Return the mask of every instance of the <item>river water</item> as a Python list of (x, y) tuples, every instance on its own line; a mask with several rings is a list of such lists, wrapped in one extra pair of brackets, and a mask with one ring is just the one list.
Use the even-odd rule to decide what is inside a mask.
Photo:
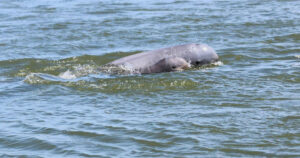
[[(93, 0), (45, 0), (41, 1), (29, 0), (0, 0), (0, 157), (223, 157), (300, 157), (300, 2), (296, 0), (272, 0), (268, 1), (256, 0), (251, 1), (245, 0), (234, 1), (224, 0), (201, 1), (195, 0), (166, 0), (162, 1), (112, 0), (99, 1)], [(220, 57), (221, 62), (217, 65), (177, 72), (142, 75), (112, 75), (99, 72), (99, 66), (124, 56), (150, 50), (187, 43), (206, 43), (215, 49)]]

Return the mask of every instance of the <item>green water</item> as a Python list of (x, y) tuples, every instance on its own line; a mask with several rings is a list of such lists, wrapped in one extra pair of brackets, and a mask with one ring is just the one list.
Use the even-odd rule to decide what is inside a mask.
[[(127, 1), (65, 0), (25, 1), (11, 0), (1, 0), (0, 6), (0, 157), (223, 157), (300, 157), (300, 2), (296, 0), (248, 1), (244, 0), (238, 1), (196, 1), (191, 0), (143, 1), (131, 0)], [(141, 52), (186, 43), (206, 43), (215, 49), (220, 58), (220, 62), (213, 65), (177, 72), (142, 75), (123, 75), (104, 73), (99, 70), (103, 64), (125, 56)]]

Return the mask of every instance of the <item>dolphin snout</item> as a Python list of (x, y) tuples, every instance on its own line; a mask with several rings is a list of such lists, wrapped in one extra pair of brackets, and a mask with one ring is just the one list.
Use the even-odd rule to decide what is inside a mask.
[(190, 63), (186, 62), (185, 64), (180, 67), (177, 67), (181, 70), (192, 68), (191, 67)]
[(219, 56), (214, 52), (213, 58), (213, 62), (219, 61)]

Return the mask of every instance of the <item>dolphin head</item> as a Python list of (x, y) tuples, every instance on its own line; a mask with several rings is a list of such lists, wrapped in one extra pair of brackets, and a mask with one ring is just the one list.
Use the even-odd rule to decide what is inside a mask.
[(191, 65), (198, 66), (204, 65), (205, 64), (209, 64), (215, 62), (219, 60), (219, 58), (217, 54), (214, 49), (209, 46), (205, 44), (190, 44), (188, 47), (188, 51), (185, 58), (186, 58), (187, 61), (190, 61)]
[(169, 71), (180, 71), (186, 69), (190, 67), (190, 65), (185, 59), (177, 57), (170, 57), (172, 58), (167, 58), (163, 60), (166, 68)]
[(182, 71), (182, 70), (190, 68), (190, 63), (187, 62), (184, 58), (176, 57), (171, 57), (167, 58), (164, 58), (152, 66), (150, 68), (152, 72), (165, 72), (178, 71)]

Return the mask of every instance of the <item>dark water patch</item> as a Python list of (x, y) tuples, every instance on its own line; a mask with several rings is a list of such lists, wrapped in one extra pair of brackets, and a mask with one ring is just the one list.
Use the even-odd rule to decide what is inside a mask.
[(295, 116), (297, 115), (293, 116), (287, 116), (280, 119), (284, 122), (288, 122), (293, 121), (291, 122), (296, 122), (300, 120), (300, 116)]
[(49, 5), (39, 5), (34, 7), (35, 11), (34, 9), (33, 13), (44, 13), (45, 14), (50, 13), (54, 13), (58, 10), (57, 9), (56, 7), (53, 7)]
[(0, 156), (3, 157), (8, 157), (9, 158), (9, 157), (13, 158), (18, 157), (27, 157), (38, 158), (42, 158), (39, 156), (28, 154), (29, 155), (19, 154), (3, 154), (1, 155)]
[(32, 15), (28, 14), (30, 15), (25, 15), (14, 17), (10, 20), (16, 20), (17, 21), (21, 20), (25, 21), (26, 20), (31, 20), (29, 19), (33, 20), (37, 17), (34, 15)]
[[(1, 144), (5, 145), (6, 148), (17, 148), (23, 150), (29, 150), (27, 149), (34, 150), (52, 150), (58, 147), (44, 140), (42, 140), (34, 138), (20, 138), (20, 139), (8, 136), (6, 139), (1, 138), (0, 141)], [(13, 140), (15, 141), (12, 141)]]
[(292, 42), (299, 42), (300, 40), (300, 33), (295, 33), (286, 35), (279, 36), (275, 36), (270, 39), (265, 42), (267, 43), (276, 43), (287, 42), (291, 41)]
[(229, 64), (229, 62), (232, 64), (236, 63), (234, 62), (239, 62), (248, 61), (252, 59), (252, 60), (254, 59), (249, 56), (245, 55), (237, 55), (239, 54), (235, 55), (232, 51), (231, 54), (227, 54), (223, 55), (220, 57), (224, 63), (225, 65)]
[(151, 140), (141, 139), (135, 138), (131, 138), (131, 142), (132, 141), (138, 144), (138, 146), (149, 146), (157, 148), (163, 148), (172, 146), (173, 143), (164, 143)]
[(174, 0), (176, 1), (162, 2), (157, 2), (152, 4), (155, 5), (162, 5), (163, 6), (175, 4), (173, 5), (188, 3), (191, 1), (179, 0)]
[(113, 9), (107, 9), (109, 10), (95, 11), (91, 12), (87, 12), (87, 14), (101, 15), (104, 14), (104, 15), (107, 14), (114, 14), (118, 13), (118, 11)]
[(246, 149), (238, 149), (226, 148), (222, 148), (219, 150), (223, 152), (228, 156), (236, 156), (240, 154), (249, 156), (253, 156), (257, 155), (264, 156), (269, 156), (273, 157), (276, 156), (274, 157), (278, 156), (278, 155), (271, 153), (267, 153), (265, 152)]

